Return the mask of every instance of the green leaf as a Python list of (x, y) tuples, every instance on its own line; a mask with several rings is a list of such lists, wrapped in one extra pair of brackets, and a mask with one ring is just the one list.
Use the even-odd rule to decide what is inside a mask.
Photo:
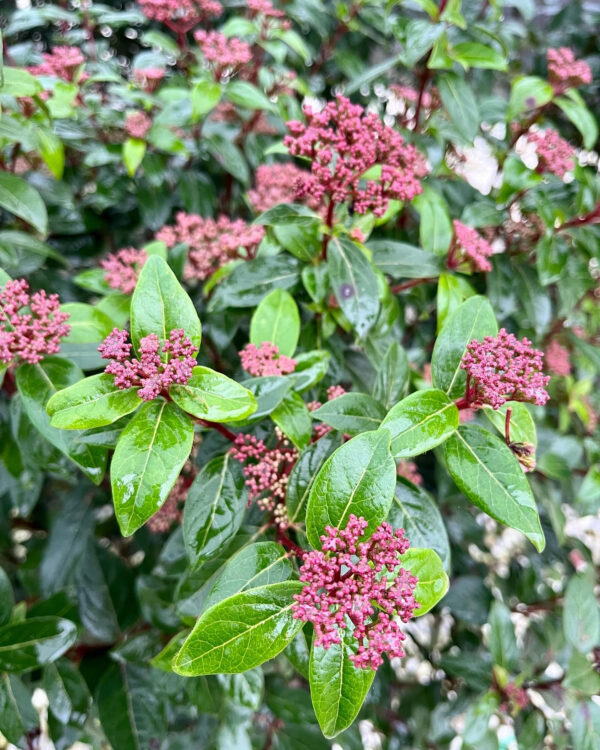
[(376, 430), (385, 416), (385, 409), (376, 399), (365, 394), (357, 393), (346, 393), (324, 404), (312, 413), (313, 418), (331, 426), (335, 429), (353, 436), (365, 431)]
[(0, 96), (27, 97), (35, 96), (43, 91), (43, 86), (33, 75), (24, 69), (11, 67), (2, 67), (2, 77), (0, 80)]
[(312, 433), (312, 420), (311, 415), (301, 396), (294, 392), (290, 392), (284, 397), (280, 403), (271, 413), (271, 418), (275, 423), (300, 451), (307, 446), (311, 439)]
[(37, 129), (37, 133), (39, 150), (42, 157), (47, 166), (53, 175), (57, 180), (61, 179), (63, 174), (65, 161), (64, 147), (60, 139), (50, 130)]
[(313, 644), (310, 657), (309, 680), (312, 701), (316, 717), (325, 737), (331, 739), (350, 726), (358, 714), (374, 679), (375, 670), (357, 668), (349, 658), (352, 653), (349, 642), (353, 636), (345, 631), (341, 644), (333, 644), (327, 649)]
[(444, 392), (434, 389), (428, 389), (410, 394), (391, 409), (381, 424), (392, 434), (391, 453), (396, 459), (415, 456), (432, 449), (447, 439), (459, 425), (459, 413), (457, 407)]
[(20, 672), (29, 671), (56, 660), (72, 646), (77, 637), (77, 629), (73, 622), (57, 617), (37, 617), (21, 622), (16, 622), (0, 627), (0, 670), (10, 672)]
[(252, 110), (260, 110), (269, 111), (277, 113), (277, 108), (264, 93), (256, 86), (248, 81), (234, 79), (228, 83), (225, 89), (225, 97), (238, 106)]
[(218, 163), (231, 175), (244, 185), (248, 185), (250, 181), (250, 174), (247, 162), (242, 152), (235, 144), (220, 133), (214, 133), (209, 137), (204, 139), (209, 151)]
[(256, 309), (252, 317), (250, 327), (250, 342), (259, 347), (264, 342), (270, 342), (278, 347), (280, 354), (290, 357), (294, 354), (300, 333), (300, 317), (297, 304), (289, 292), (282, 289), (273, 289), (261, 302)]
[(519, 402), (508, 402), (496, 410), (486, 406), (483, 411), (485, 415), (503, 437), (505, 434), (505, 420), (507, 409), (511, 408), (510, 431), (511, 442), (523, 442), (537, 445), (537, 437), (535, 423), (526, 405)]
[(102, 373), (84, 379), (54, 394), (48, 402), (46, 409), (51, 418), (50, 423), (52, 427), (63, 429), (86, 429), (111, 424), (121, 417), (134, 411), (142, 402), (137, 393), (138, 388), (118, 389), (114, 384), (114, 375)]
[(412, 546), (401, 556), (400, 561), (403, 568), (411, 572), (418, 580), (414, 595), (420, 607), (415, 611), (414, 616), (420, 616), (426, 613), (436, 605), (447, 593), (449, 585), (449, 580), (439, 556), (433, 549), (417, 548)]
[(235, 536), (241, 524), (248, 501), (248, 493), (240, 464), (232, 458), (229, 452), (210, 460), (197, 475), (188, 492), (183, 515), (183, 539), (187, 555), (192, 567), (196, 567), (205, 560), (210, 558)]
[[(438, 193), (429, 188), (425, 188), (423, 192), (415, 198), (413, 204), (420, 215), (419, 234), (420, 241), (430, 258), (434, 256), (446, 256), (453, 236), (453, 229), (446, 202)], [(424, 271), (433, 265), (433, 261), (425, 259)], [(439, 264), (436, 271), (433, 276), (439, 275)]]
[(266, 294), (276, 288), (289, 289), (297, 283), (299, 276), (298, 260), (288, 255), (284, 254), (263, 258), (258, 258), (241, 264), (235, 267), (230, 275), (220, 283), (208, 305), (209, 313), (227, 308), (251, 307), (260, 303)]
[(127, 172), (130, 177), (134, 176), (138, 168), (141, 164), (145, 155), (147, 146), (144, 140), (137, 138), (127, 138), (123, 145), (123, 152), (122, 150), (123, 159)]
[(461, 64), (467, 70), (471, 67), (504, 71), (508, 69), (506, 57), (500, 52), (486, 45), (475, 42), (464, 42), (451, 47), (449, 51), (449, 56)]
[(331, 354), (327, 351), (321, 350), (316, 350), (309, 352), (295, 355), (296, 365), (294, 372), (286, 376), (285, 379), (291, 381), (293, 389), (298, 392), (302, 392), (316, 385), (328, 372)]
[(32, 423), (45, 439), (67, 456), (97, 485), (101, 482), (106, 468), (107, 452), (104, 448), (87, 445), (79, 440), (80, 433), (69, 433), (51, 426), (50, 417), (46, 410), (47, 403), (55, 393), (83, 379), (83, 373), (76, 365), (58, 357), (47, 357), (37, 365), (25, 364), (20, 366), (16, 373), (16, 381), (25, 411)]
[[(285, 249), (300, 260), (306, 263), (312, 262), (321, 255), (322, 245), (319, 235), (319, 226), (316, 222), (306, 225), (297, 223), (279, 224), (273, 225), (272, 230), (277, 242)], [(315, 268), (306, 266), (306, 268)]]
[(194, 430), (192, 421), (176, 406), (161, 399), (148, 402), (139, 410), (124, 430), (117, 444), (111, 463), (111, 484), (116, 515), (122, 534), (128, 537), (158, 511), (166, 499), (191, 451)]
[(226, 564), (211, 589), (205, 604), (207, 608), (217, 603), (244, 591), (286, 581), (291, 577), (293, 571), (288, 553), (279, 545), (273, 542), (260, 542), (246, 546), (238, 551)]
[(325, 435), (303, 451), (292, 469), (287, 486), (286, 502), (287, 514), (291, 524), (303, 523), (305, 517), (309, 494), (315, 479), (326, 460), (341, 444), (341, 436), (331, 433)]
[(544, 550), (545, 542), (534, 497), (518, 462), (511, 451), (502, 440), (476, 425), (462, 425), (446, 443), (446, 460), (449, 471), (456, 485), (470, 501), (497, 521), (520, 531), (532, 542), (538, 551)]
[(20, 679), (14, 675), (3, 673), (0, 677), (0, 731), (5, 739), (17, 746), (23, 747), (22, 739), (26, 731), (34, 730), (38, 726), (39, 718), (31, 703), (31, 694)]
[(490, 610), (489, 619), (490, 630), (489, 635), (489, 646), (494, 665), (500, 666), (509, 671), (514, 671), (518, 668), (519, 654), (514, 627), (510, 615), (510, 611), (502, 602), (494, 601)]
[(456, 398), (464, 394), (466, 382), (466, 375), (460, 365), (468, 344), (474, 339), (482, 340), (486, 336), (493, 336), (497, 335), (498, 330), (494, 312), (488, 300), (481, 296), (474, 296), (465, 301), (447, 318), (437, 339), (434, 348), (432, 358), (432, 380), (434, 387), (444, 391), (452, 398)]
[(387, 351), (379, 368), (373, 388), (373, 396), (388, 409), (400, 399), (408, 381), (409, 371), (409, 364), (405, 350), (397, 342), (393, 342)]
[(183, 289), (172, 271), (163, 259), (155, 255), (148, 258), (140, 273), (131, 301), (131, 337), (136, 349), (139, 349), (140, 339), (154, 332), (164, 342), (172, 329), (182, 329), (195, 346), (199, 347), (201, 340), (201, 324), (192, 301)]
[(71, 328), (69, 335), (64, 341), (70, 343), (101, 343), (111, 332), (116, 323), (105, 313), (96, 307), (83, 303), (74, 302), (61, 305), (61, 311), (69, 314), (68, 324)]
[(476, 100), (472, 90), (465, 79), (454, 73), (445, 73), (436, 77), (441, 100), (459, 134), (463, 136), (467, 142), (472, 142), (479, 129), (480, 116)]
[(524, 112), (530, 111), (545, 105), (552, 100), (554, 93), (553, 89), (550, 83), (536, 76), (518, 76), (513, 80), (507, 112), (507, 121), (511, 121)]
[(563, 626), (566, 639), (574, 648), (583, 653), (588, 653), (596, 646), (600, 644), (600, 606), (597, 601), (594, 592), (594, 576), (589, 572), (575, 574), (569, 581), (566, 591), (563, 612)]
[(192, 110), (192, 124), (196, 123), (216, 106), (221, 98), (222, 90), (220, 84), (210, 81), (200, 81), (193, 86), (191, 94)]
[(309, 226), (320, 223), (320, 216), (303, 204), (277, 204), (261, 214), (255, 219), (254, 223), (269, 226), (289, 225), (290, 224), (301, 226)]
[(291, 641), (303, 626), (302, 621), (292, 617), (293, 596), (302, 590), (303, 584), (296, 581), (287, 581), (244, 591), (212, 606), (201, 616), (173, 663), (173, 670), (178, 674), (189, 676), (218, 673), (223, 674), (240, 673), (259, 665), (280, 653)]
[(600, 707), (594, 701), (590, 700), (589, 701), (576, 703), (573, 708), (570, 714), (571, 726), (571, 737), (573, 750), (600, 750)]
[(103, 730), (111, 746), (120, 750), (145, 750), (153, 745), (156, 738), (163, 737), (166, 731), (166, 721), (164, 715), (164, 698), (153, 686), (156, 674), (149, 669), (138, 666), (121, 664), (113, 664), (103, 674), (98, 684), (95, 702)]
[(396, 465), (390, 453), (390, 433), (386, 430), (377, 430), (359, 435), (338, 448), (325, 462), (315, 479), (309, 495), (306, 516), (306, 528), (309, 541), (314, 548), (320, 548), (320, 538), (328, 525), (342, 529), (346, 527), (349, 515), (363, 516), (369, 523), (364, 535), (369, 536), (386, 518), (392, 503), (396, 477)]
[(256, 399), (250, 391), (235, 381), (207, 367), (197, 366), (193, 368), (191, 379), (184, 385), (172, 385), (169, 390), (169, 394), (175, 403), (185, 411), (199, 418), (214, 422), (231, 422), (243, 420), (254, 413), (257, 407)]
[(4, 569), (0, 567), (0, 626), (5, 624), (11, 619), (12, 611), (14, 604), (14, 595), (11, 583)]
[(593, 148), (598, 139), (598, 126), (593, 115), (587, 107), (579, 92), (573, 89), (566, 92), (564, 96), (556, 97), (554, 102), (564, 113), (582, 135), (584, 147), (589, 150)]
[(327, 260), (330, 280), (333, 291), (344, 314), (353, 326), (358, 336), (362, 339), (376, 322), (379, 311), (379, 286), (376, 275), (369, 261), (357, 245), (344, 237), (332, 237), (329, 242)]
[[(440, 272), (440, 262), (439, 257), (430, 252), (409, 244), (392, 240), (373, 240), (368, 242), (367, 247), (372, 251), (374, 264), (382, 271), (395, 279), (406, 278), (414, 278), (437, 277)], [(430, 245), (436, 244), (430, 241)]]
[(450, 571), (450, 547), (447, 532), (439, 508), (431, 495), (420, 487), (418, 487), (402, 477), (398, 477), (393, 503), (387, 521), (395, 528), (404, 528), (407, 537), (414, 547), (431, 548), (439, 555), (446, 573)]
[(0, 171), (0, 207), (24, 220), (42, 234), (46, 236), (48, 229), (48, 220), (46, 207), (38, 191), (21, 178), (5, 171)]

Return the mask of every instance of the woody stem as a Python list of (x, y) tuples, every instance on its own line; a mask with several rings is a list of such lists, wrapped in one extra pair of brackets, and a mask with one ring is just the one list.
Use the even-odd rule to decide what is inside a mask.
[(510, 424), (512, 409), (509, 407), (506, 412), (505, 421), (505, 433), (506, 445), (510, 445), (511, 442), (510, 437)]

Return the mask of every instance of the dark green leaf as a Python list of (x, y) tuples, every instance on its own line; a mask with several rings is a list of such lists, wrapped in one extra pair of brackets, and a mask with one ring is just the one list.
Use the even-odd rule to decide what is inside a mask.
[(58, 658), (73, 645), (77, 636), (76, 626), (70, 621), (56, 617), (38, 617), (21, 622), (16, 622), (0, 627), (0, 670), (11, 672), (21, 672), (33, 670)]
[(405, 350), (397, 342), (393, 342), (388, 349), (378, 370), (373, 389), (373, 396), (388, 409), (400, 399), (405, 388), (409, 374), (409, 365)]
[(478, 107), (472, 90), (465, 79), (453, 73), (440, 74), (437, 80), (439, 92), (442, 102), (458, 132), (468, 141), (472, 142), (479, 129), (480, 117)]
[(306, 447), (311, 440), (312, 432), (312, 420), (311, 415), (301, 396), (294, 392), (287, 394), (276, 408), (271, 412), (271, 418), (284, 434), (300, 450)]
[(265, 295), (275, 288), (289, 289), (297, 283), (299, 276), (298, 261), (294, 258), (287, 255), (277, 255), (271, 257), (259, 258), (242, 263), (234, 268), (231, 274), (222, 281), (215, 291), (209, 303), (209, 311), (216, 311), (228, 308), (251, 307), (261, 302)]
[(320, 217), (316, 213), (306, 206), (302, 204), (277, 204), (261, 214), (255, 221), (255, 223), (267, 226), (273, 226), (295, 224), (301, 226), (310, 226), (320, 222)]
[(12, 611), (14, 604), (14, 596), (11, 582), (3, 568), (0, 568), (0, 626), (5, 624), (11, 619)]
[(382, 271), (395, 279), (408, 278), (437, 277), (440, 272), (440, 264), (439, 257), (418, 247), (393, 240), (371, 240), (367, 245), (373, 254), (373, 263)]
[(376, 430), (385, 416), (385, 409), (379, 402), (372, 397), (365, 394), (355, 393), (346, 393), (324, 404), (312, 413), (314, 418), (331, 426), (335, 429), (353, 436), (365, 431)]
[(513, 671), (518, 667), (519, 653), (517, 645), (514, 627), (510, 615), (510, 610), (502, 603), (498, 601), (494, 601), (490, 610), (489, 621), (490, 628), (489, 637), (489, 646), (494, 664), (504, 668), (509, 671)]
[(0, 207), (24, 220), (42, 234), (46, 236), (48, 220), (46, 207), (38, 191), (21, 178), (3, 170), (0, 174)]

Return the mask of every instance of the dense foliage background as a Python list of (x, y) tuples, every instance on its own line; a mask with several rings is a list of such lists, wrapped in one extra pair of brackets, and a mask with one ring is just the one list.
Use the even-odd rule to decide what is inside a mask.
[[(600, 749), (600, 448), (598, 437), (600, 350), (600, 186), (597, 147), (600, 68), (600, 13), (594, 2), (542, 7), (533, 0), (291, 1), (153, 2), (73, 2), (2, 5), (3, 64), (0, 91), (0, 284), (25, 277), (32, 292), (58, 293), (70, 332), (50, 356), (32, 362), (30, 349), (6, 356), (9, 296), (0, 297), (3, 388), (0, 393), (0, 747), (137, 750), (354, 748)], [(403, 626), (405, 658), (385, 660), (376, 672), (354, 668), (344, 654), (328, 667), (298, 620), (277, 620), (281, 631), (186, 674), (184, 640), (198, 617), (246, 621), (239, 596), (284, 611), (296, 591), (301, 549), (318, 548), (326, 516), (341, 522), (346, 501), (376, 526), (386, 518), (411, 541), (418, 599), (435, 608)], [(550, 398), (544, 406), (511, 402), (510, 436), (505, 436), (506, 407), (471, 409), (460, 362), (469, 340), (495, 334), (501, 326), (544, 352)], [(147, 402), (115, 387), (97, 348), (114, 328), (131, 330), (136, 348), (144, 335), (181, 328), (200, 351), (192, 385), (157, 385), (157, 398)], [(341, 94), (375, 115), (372, 121), (350, 116), (366, 172), (335, 203), (316, 191), (324, 178), (296, 191), (315, 159), (286, 138), (306, 121), (305, 104), (316, 110)], [(387, 187), (359, 205), (366, 186), (386, 183), (386, 155), (369, 163), (368, 147), (386, 137), (405, 159), (400, 187)], [(243, 452), (238, 432), (264, 441), (264, 453)], [(547, 50), (567, 47), (557, 66), (565, 80), (548, 70)], [(275, 343), (282, 357), (265, 361), (250, 347)]]

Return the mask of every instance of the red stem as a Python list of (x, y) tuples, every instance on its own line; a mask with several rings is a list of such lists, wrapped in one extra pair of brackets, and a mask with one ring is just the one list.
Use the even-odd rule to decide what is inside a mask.
[(214, 429), (225, 437), (232, 442), (235, 441), (236, 437), (235, 433), (234, 433), (221, 424), (202, 419), (197, 419), (198, 423), (206, 427)]
[(435, 281), (435, 277), (422, 277), (424, 278), (413, 279), (409, 281), (398, 284), (390, 287), (390, 291), (394, 294), (398, 293), (405, 290), (412, 288), (419, 285), (423, 283), (427, 283)]
[(600, 202), (594, 209), (583, 216), (576, 217), (564, 223), (556, 229), (556, 233), (568, 228), (583, 226), (583, 225), (600, 223)]
[[(327, 211), (326, 220), (327, 227), (331, 230), (333, 226), (333, 222), (335, 205), (332, 199), (330, 197)], [(325, 261), (327, 257), (327, 249), (330, 236), (330, 232), (323, 234), (322, 245), (322, 257)]]
[[(425, 90), (432, 76), (432, 71), (427, 66), (433, 51), (433, 47), (431, 47), (425, 59), (424, 65), (425, 65), (424, 69), (420, 75), (420, 81), (418, 97), (415, 113), (415, 120), (414, 129), (416, 132), (419, 128), (419, 122)], [(437, 19), (439, 20), (447, 4), (448, 0), (441, 0), (437, 15)]]
[(505, 419), (505, 434), (506, 444), (509, 446), (511, 442), (510, 437), (510, 422), (511, 418), (512, 410), (511, 408), (507, 408)]

